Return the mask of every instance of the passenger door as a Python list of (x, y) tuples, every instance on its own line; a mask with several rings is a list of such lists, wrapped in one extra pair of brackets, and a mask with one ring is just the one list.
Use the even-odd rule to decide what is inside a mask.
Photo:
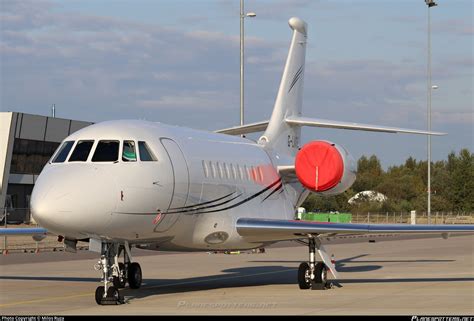
[[(186, 160), (184, 155), (177, 143), (171, 139), (162, 137), (161, 142), (166, 151), (168, 157), (171, 164), (173, 179), (174, 182), (171, 202), (168, 210), (172, 210), (177, 213), (176, 209), (186, 206), (186, 204), (189, 192), (189, 172)], [(155, 229), (156, 232), (165, 232), (177, 222), (181, 214), (178, 213), (174, 214), (163, 214), (163, 216)]]

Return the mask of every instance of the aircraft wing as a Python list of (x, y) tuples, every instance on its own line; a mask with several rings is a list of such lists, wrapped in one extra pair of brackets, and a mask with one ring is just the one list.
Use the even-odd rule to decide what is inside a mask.
[(47, 234), (47, 230), (43, 228), (0, 228), (0, 235), (45, 235)]
[(237, 126), (225, 129), (223, 129), (215, 131), (216, 133), (220, 133), (232, 135), (238, 135), (251, 133), (263, 131), (267, 128), (269, 121), (263, 121), (259, 122), (248, 124), (241, 126)]
[(295, 126), (304, 126), (317, 127), (332, 128), (353, 130), (372, 131), (376, 132), (397, 133), (408, 133), (412, 134), (433, 135), (446, 135), (446, 133), (436, 132), (431, 132), (422, 130), (391, 127), (376, 125), (365, 124), (349, 122), (345, 122), (329, 120), (312, 118), (304, 117), (295, 117), (288, 117), (284, 120), (287, 124)]
[(446, 237), (450, 234), (474, 234), (474, 225), (419, 225), (397, 224), (364, 224), (342, 223), (333, 223), (287, 220), (248, 218), (241, 218), (237, 220), (237, 231), (241, 236), (246, 238), (253, 242), (279, 241), (305, 238), (309, 234), (317, 236), (328, 236), (358, 234), (376, 234), (380, 233), (387, 234), (403, 234), (407, 233), (420, 234), (440, 234)]

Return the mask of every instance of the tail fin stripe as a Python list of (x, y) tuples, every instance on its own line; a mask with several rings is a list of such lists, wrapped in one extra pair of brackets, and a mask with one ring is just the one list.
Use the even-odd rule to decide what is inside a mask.
[(288, 91), (288, 93), (289, 93), (300, 78), (303, 71), (303, 66), (301, 66), (297, 73), (296, 73), (291, 85)]

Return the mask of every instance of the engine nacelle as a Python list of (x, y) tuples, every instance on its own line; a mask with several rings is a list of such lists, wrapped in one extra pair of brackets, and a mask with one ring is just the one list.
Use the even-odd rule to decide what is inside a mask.
[(354, 182), (356, 178), (356, 169), (354, 159), (345, 148), (331, 142), (323, 141), (313, 141), (304, 145), (297, 154), (295, 160), (295, 169), (297, 177), (303, 186), (312, 191), (325, 195), (334, 195), (342, 193), (349, 188)]

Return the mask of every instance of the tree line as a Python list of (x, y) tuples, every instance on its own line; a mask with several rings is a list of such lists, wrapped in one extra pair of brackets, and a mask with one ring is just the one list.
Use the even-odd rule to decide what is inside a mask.
[[(322, 196), (312, 193), (302, 205), (307, 211), (320, 212), (335, 211), (356, 213), (379, 212), (407, 212), (413, 210), (420, 212), (427, 212), (427, 161), (418, 161), (410, 156), (403, 165), (389, 167), (385, 172), (382, 167), (378, 158), (374, 155), (369, 157), (363, 156), (357, 161), (357, 178), (352, 187), (340, 195), (327, 197)], [(474, 154), (467, 149), (463, 149), (457, 154), (451, 151), (446, 160), (432, 162), (431, 171), (431, 212), (474, 212)], [(369, 190), (384, 194), (388, 198), (383, 202), (371, 201), (364, 199), (349, 205), (348, 200), (359, 192)]]

